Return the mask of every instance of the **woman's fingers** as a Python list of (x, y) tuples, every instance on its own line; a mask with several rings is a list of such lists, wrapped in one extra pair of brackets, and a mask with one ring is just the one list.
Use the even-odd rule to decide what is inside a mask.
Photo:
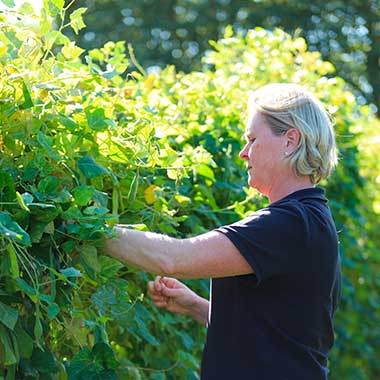
[(154, 302), (154, 305), (159, 308), (167, 308), (168, 306), (168, 302), (164, 301), (165, 302)]
[(167, 296), (163, 294), (163, 287), (161, 284), (159, 287), (160, 291), (157, 291), (157, 286), (156, 281), (149, 281), (148, 284), (148, 294), (151, 299), (154, 303), (161, 303), (162, 305), (166, 305), (168, 301), (168, 297)]
[(154, 303), (159, 302), (160, 302), (162, 303), (167, 302), (167, 297), (158, 296), (154, 296), (151, 298)]
[(160, 281), (160, 276), (157, 276), (154, 281), (149, 281), (148, 284), (148, 292), (155, 293), (161, 293), (163, 286)]
[(154, 287), (156, 292), (160, 292), (162, 289), (162, 285), (161, 281), (162, 277), (160, 276), (156, 276), (155, 280), (154, 281)]
[(154, 285), (154, 282), (153, 281), (149, 281), (148, 284), (148, 293), (151, 297), (151, 295), (156, 293)]
[(174, 278), (166, 277), (161, 277), (159, 281), (167, 287), (170, 288), (175, 288), (182, 287), (183, 285), (183, 284)]

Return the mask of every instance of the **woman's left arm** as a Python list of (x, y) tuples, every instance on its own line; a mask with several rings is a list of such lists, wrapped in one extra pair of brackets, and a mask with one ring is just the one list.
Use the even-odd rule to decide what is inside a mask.
[(194, 237), (185, 239), (177, 239), (165, 235), (149, 232), (139, 231), (116, 226), (117, 237), (106, 241), (105, 246), (107, 253), (123, 262), (155, 274), (179, 278), (188, 278), (225, 277), (253, 273), (252, 269), (231, 241), (221, 233), (213, 231)]

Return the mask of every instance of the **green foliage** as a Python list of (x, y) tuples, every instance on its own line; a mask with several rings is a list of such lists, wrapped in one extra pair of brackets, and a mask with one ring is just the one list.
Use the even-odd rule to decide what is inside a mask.
[(307, 40), (310, 50), (321, 52), (324, 59), (333, 63), (337, 70), (338, 75), (344, 79), (357, 96), (358, 101), (362, 104), (371, 103), (377, 107), (377, 114), (380, 115), (380, 38), (380, 29), (377, 24), (380, 17), (380, 9), (378, 0), (339, 0), (311, 3), (307, 0), (215, 0), (211, 2), (204, 0), (180, 0), (163, 2), (156, 0), (131, 0), (127, 3), (123, 0), (77, 0), (73, 6), (78, 7), (86, 6), (88, 10), (84, 17), (88, 27), (77, 34), (68, 29), (67, 34), (75, 38), (78, 44), (87, 50), (101, 45), (110, 39), (115, 40), (126, 40), (132, 44), (142, 66), (146, 68), (153, 66), (164, 67), (168, 64), (174, 64), (178, 70), (190, 71), (202, 69), (200, 58), (210, 49), (208, 41), (222, 38), (223, 31), (227, 25), (233, 25), (236, 30), (247, 31), (255, 26), (260, 26), (270, 30), (280, 28), (293, 35), (302, 36)]
[[(212, 43), (214, 50), (204, 60), (213, 70), (183, 74), (169, 66), (158, 75), (133, 72), (125, 79), (122, 75), (128, 66), (123, 43), (109, 42), (80, 59), (82, 50), (61, 33), (66, 28), (80, 29), (82, 11), (71, 14), (70, 23), (63, 23), (68, 17), (61, 1), (46, 0), (40, 17), (33, 15), (33, 25), (25, 6), (12, 19), (13, 10), (2, 15), (0, 72), (0, 377), (38, 379), (124, 378), (133, 379), (197, 379), (205, 331), (193, 321), (154, 309), (144, 295), (149, 275), (123, 265), (102, 253), (103, 240), (112, 236), (111, 226), (118, 221), (181, 237), (197, 234), (238, 219), (266, 202), (247, 187), (243, 164), (238, 156), (244, 127), (246, 102), (250, 91), (268, 82), (282, 81), (302, 83), (316, 93), (334, 116), (341, 159), (340, 167), (326, 185), (340, 234), (345, 277), (342, 303), (337, 322), (337, 343), (331, 362), (332, 379), (374, 378), (380, 369), (375, 355), (379, 342), (379, 304), (377, 300), (379, 261), (377, 254), (379, 199), (374, 179), (380, 171), (377, 158), (379, 122), (367, 107), (359, 106), (341, 78), (333, 77), (333, 66), (315, 52), (308, 52), (304, 39), (294, 39), (281, 31), (270, 32), (257, 28), (243, 37), (228, 28), (223, 39)], [(207, 282), (192, 281), (192, 285), (206, 297)], [(50, 30), (53, 17), (58, 30)]]

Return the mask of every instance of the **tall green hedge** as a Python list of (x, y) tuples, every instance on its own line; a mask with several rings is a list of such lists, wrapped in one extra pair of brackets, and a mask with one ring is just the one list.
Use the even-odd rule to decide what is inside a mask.
[[(63, 7), (63, 0), (46, 0), (41, 15), (34, 15), (32, 7), (10, 8), (0, 15), (0, 378), (13, 379), (168, 379), (197, 379), (205, 331), (193, 321), (155, 309), (145, 295), (147, 282), (151, 275), (123, 265), (98, 251), (106, 237), (112, 236), (111, 225), (120, 222), (180, 237), (194, 235), (236, 220), (265, 204), (266, 200), (247, 187), (244, 163), (239, 158), (249, 92), (269, 82), (293, 82), (305, 85), (320, 98), (335, 118), (340, 161), (337, 171), (325, 185), (339, 232), (344, 274), (343, 297), (336, 321), (337, 341), (330, 363), (332, 380), (376, 379), (380, 369), (377, 359), (380, 344), (378, 286), (380, 281), (378, 252), (380, 203), (377, 188), (379, 181), (379, 122), (366, 106), (358, 106), (352, 94), (346, 91), (344, 81), (334, 76), (333, 65), (321, 60), (319, 53), (308, 52), (304, 39), (294, 38), (280, 31), (251, 30), (244, 38), (227, 27), (224, 39), (212, 43), (214, 50), (205, 59), (213, 69), (205, 72), (177, 73), (174, 67), (168, 67), (159, 74), (128, 72), (128, 59), (122, 42), (109, 42), (103, 47), (86, 53), (61, 33), (64, 28), (81, 29), (83, 8), (71, 13), (69, 25), (62, 23), (68, 10)], [(207, 298), (208, 280), (188, 282)]]

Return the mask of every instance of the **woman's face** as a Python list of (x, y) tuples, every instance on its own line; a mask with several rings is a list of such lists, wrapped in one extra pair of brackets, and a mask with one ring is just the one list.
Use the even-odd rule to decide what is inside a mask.
[(249, 185), (265, 195), (269, 194), (273, 186), (278, 184), (279, 180), (283, 177), (286, 167), (285, 156), (287, 139), (285, 135), (277, 136), (273, 133), (271, 129), (267, 124), (263, 115), (254, 110), (248, 120), (245, 136), (246, 144), (238, 156), (247, 162), (248, 178)]

